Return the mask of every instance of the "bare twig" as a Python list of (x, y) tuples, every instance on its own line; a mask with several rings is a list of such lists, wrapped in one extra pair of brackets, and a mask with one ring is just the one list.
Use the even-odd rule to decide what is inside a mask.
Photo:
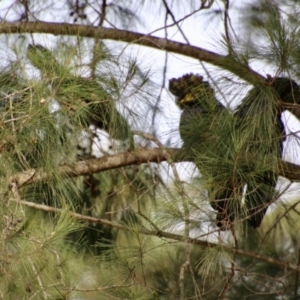
[(190, 272), (194, 287), (195, 291), (196, 300), (198, 299), (200, 300), (202, 299), (200, 290), (196, 279), (195, 276), (192, 265), (190, 263), (189, 268)]
[(224, 299), (223, 298), (223, 297), (228, 289), (229, 289), (229, 285), (230, 281), (234, 278), (235, 273), (234, 269), (235, 265), (234, 267), (234, 260), (231, 264), (231, 271), (229, 275), (227, 276), (226, 281), (218, 297), (218, 300)]
[[(269, 234), (275, 229), (277, 224), (292, 210), (300, 203), (300, 200), (299, 200), (284, 211), (284, 213), (278, 217), (276, 219), (274, 222), (265, 233), (263, 237), (260, 242), (259, 246), (257, 247), (258, 251), (262, 248), (264, 242)], [(293, 183), (291, 183), (286, 186), (286, 188), (271, 202), (273, 203), (279, 199), (289, 188), (292, 184)]]
[(48, 299), (48, 296), (46, 292), (45, 291), (44, 287), (42, 283), (42, 281), (37, 270), (36, 269), (34, 264), (31, 258), (29, 256), (28, 259), (31, 265), (33, 271), (36, 277), (36, 279), (40, 287), (43, 294), (43, 298), (46, 299)]
[[(288, 262), (276, 259), (269, 256), (262, 255), (255, 253), (250, 252), (245, 250), (232, 248), (223, 244), (222, 247), (228, 252), (234, 254), (248, 257), (265, 262), (278, 266), (290, 271), (300, 272), (300, 266), (292, 264)], [(77, 213), (69, 212), (68, 215), (82, 221), (90, 223), (106, 225), (115, 228), (122, 230), (131, 232), (132, 231), (137, 232), (137, 227), (133, 228), (103, 219), (93, 217), (84, 215)], [(184, 236), (164, 231), (148, 230), (144, 228), (139, 228), (138, 231), (140, 234), (152, 236), (174, 240), (180, 242), (184, 242), (185, 238)], [(65, 210), (56, 208), (42, 204), (39, 204), (32, 202), (21, 200), (20, 199), (19, 203), (26, 206), (45, 211), (49, 212), (58, 213), (65, 213)], [(185, 241), (191, 244), (198, 245), (198, 246), (214, 248), (215, 247), (220, 247), (220, 244), (217, 244), (192, 238), (189, 238)]]
[(214, 0), (201, 0), (201, 4), (200, 9), (209, 9), (212, 5), (214, 2)]
[(103, 26), (104, 20), (105, 22), (106, 12), (106, 7), (107, 5), (106, 0), (102, 0), (101, 13), (100, 21), (99, 22), (99, 26)]
[(229, 54), (230, 55), (232, 55), (233, 51), (233, 48), (230, 36), (229, 27), (229, 21), (230, 23), (229, 15), (228, 10), (229, 12), (229, 0), (223, 0), (224, 4), (224, 25), (226, 41), (227, 46)]
[(137, 283), (136, 282), (132, 283), (124, 285), (125, 284), (117, 285), (118, 284), (109, 286), (94, 288), (89, 289), (81, 288), (74, 288), (70, 289), (71, 291), (84, 292), (89, 292), (100, 291), (112, 289), (122, 288), (126, 287), (130, 287), (134, 285), (141, 285), (141, 283)]
[[(163, 4), (165, 8), (168, 15), (170, 15), (174, 23), (179, 31), (186, 42), (188, 45), (189, 43), (188, 39), (185, 34), (181, 28), (181, 27), (176, 20), (174, 15), (169, 7), (167, 2), (165, 1), (167, 0), (163, 0)], [(167, 27), (164, 28), (167, 29)]]
[[(154, 125), (155, 121), (156, 113), (158, 109), (161, 99), (163, 90), (164, 90), (166, 82), (166, 77), (168, 62), (168, 51), (167, 53), (166, 51), (165, 56), (163, 71), (163, 76), (162, 83), (160, 89), (154, 108), (152, 119), (152, 126)], [(165, 26), (167, 26), (168, 13), (166, 11), (165, 20)], [(165, 37), (167, 40), (168, 36), (167, 27), (166, 29), (165, 27)]]
[[(14, 197), (15, 200), (17, 200), (17, 204), (21, 199), (21, 198), (19, 194), (17, 183), (14, 181), (12, 182), (11, 183), (11, 187), (12, 193)], [(21, 211), (23, 216), (25, 216), (25, 213), (21, 205)], [(14, 213), (12, 214), (14, 215), (16, 214), (17, 208), (16, 206), (16, 209)]]

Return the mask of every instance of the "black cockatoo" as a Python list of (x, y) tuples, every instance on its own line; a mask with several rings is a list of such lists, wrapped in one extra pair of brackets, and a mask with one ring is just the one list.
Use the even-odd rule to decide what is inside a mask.
[[(232, 175), (231, 163), (228, 163), (232, 155), (231, 146), (232, 142), (230, 137), (233, 124), (233, 114), (220, 103), (216, 98), (213, 90), (208, 82), (203, 80), (202, 76), (191, 74), (187, 74), (180, 78), (170, 80), (169, 85), (169, 89), (172, 94), (176, 96), (176, 104), (183, 110), (180, 121), (180, 134), (184, 143), (183, 146), (184, 151), (188, 157), (193, 159), (208, 185), (208, 194), (212, 207), (218, 211), (217, 218), (217, 226), (224, 230), (228, 228), (229, 224), (234, 221), (236, 213), (238, 209), (242, 192), (242, 185)], [(228, 138), (224, 139), (223, 134), (228, 134)]]
[[(278, 179), (277, 170), (277, 162), (282, 158), (283, 144), (285, 137), (285, 130), (284, 125), (281, 119), (282, 103), (294, 104), (295, 103), (300, 104), (300, 87), (295, 81), (289, 78), (281, 77), (274, 78), (267, 76), (266, 84), (252, 88), (248, 94), (242, 101), (235, 114), (237, 121), (238, 130), (240, 131), (241, 139), (245, 141), (245, 157), (249, 156), (249, 160), (257, 160), (256, 164), (248, 164), (256, 167), (247, 173), (253, 173), (246, 179), (247, 187), (245, 198), (245, 205), (247, 213), (247, 217), (251, 226), (255, 228), (260, 226), (262, 220), (270, 203), (275, 200), (276, 193), (275, 188)], [(289, 110), (293, 113), (293, 107)]]
[(252, 88), (243, 100), (235, 112), (236, 122), (236, 131), (238, 132), (241, 148), (241, 152), (245, 163), (244, 180), (247, 185), (245, 196), (244, 211), (250, 225), (255, 228), (259, 227), (266, 212), (270, 203), (275, 200), (276, 193), (275, 189), (278, 177), (277, 172), (278, 161), (282, 158), (282, 144), (285, 137), (285, 133), (284, 126), (281, 119), (280, 97), (273, 86), (263, 85)]
[[(180, 78), (170, 80), (169, 89), (176, 97), (176, 102), (183, 111), (180, 122), (180, 134), (184, 143), (183, 147), (195, 162), (202, 175), (207, 177), (209, 185), (208, 190), (212, 207), (218, 211), (217, 224), (221, 229), (226, 230), (238, 214), (239, 218), (248, 220), (250, 226), (255, 228), (259, 227), (269, 205), (275, 197), (276, 193), (275, 188), (277, 181), (277, 165), (282, 153), (282, 143), (284, 139), (284, 126), (281, 120), (281, 110), (279, 100), (291, 103), (293, 98), (289, 90), (290, 82), (285, 78), (277, 78), (272, 83), (251, 89), (234, 114), (218, 102), (210, 85), (200, 75), (187, 74)], [(245, 197), (242, 202), (244, 186), (247, 186)], [(299, 89), (297, 84), (291, 87), (298, 93)]]

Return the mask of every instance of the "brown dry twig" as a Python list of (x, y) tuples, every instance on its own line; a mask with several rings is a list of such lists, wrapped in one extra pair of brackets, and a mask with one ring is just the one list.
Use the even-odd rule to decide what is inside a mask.
[[(291, 271), (300, 272), (300, 266), (292, 264), (288, 262), (276, 259), (269, 256), (262, 255), (255, 253), (250, 252), (245, 250), (232, 248), (231, 247), (197, 239), (191, 238), (186, 239), (185, 236), (164, 231), (148, 230), (143, 227), (138, 229), (136, 227), (132, 228), (118, 223), (112, 222), (107, 220), (84, 215), (77, 213), (69, 212), (68, 215), (78, 220), (85, 222), (104, 225), (130, 232), (134, 231), (144, 235), (154, 236), (180, 242), (187, 242), (190, 244), (198, 245), (199, 246), (212, 248), (217, 247), (223, 247), (227, 252), (232, 254), (239, 255), (251, 258), (272, 264), (283, 268)], [(17, 203), (40, 210), (56, 213), (64, 213), (64, 210), (45, 205), (27, 201), (21, 200)]]

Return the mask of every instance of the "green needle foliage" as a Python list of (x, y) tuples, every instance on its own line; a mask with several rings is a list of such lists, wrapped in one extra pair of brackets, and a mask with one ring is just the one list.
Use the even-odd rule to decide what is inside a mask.
[[(128, 227), (136, 226), (142, 219), (137, 215), (155, 203), (155, 189), (162, 182), (155, 170), (148, 166), (130, 167), (78, 178), (67, 178), (60, 176), (58, 169), (61, 164), (78, 161), (77, 144), (84, 129), (87, 133), (90, 124), (108, 132), (112, 139), (117, 139), (130, 144), (132, 139), (127, 121), (116, 108), (116, 100), (119, 96), (116, 90), (115, 80), (108, 76), (81, 77), (71, 66), (74, 61), (74, 53), (69, 52), (68, 64), (52, 51), (40, 46), (28, 46), (27, 61), (39, 72), (33, 79), (31, 74), (23, 73), (13, 65), (1, 74), (1, 105), (0, 109), (1, 127), (1, 183), (3, 199), (1, 207), (2, 231), (1, 246), (2, 266), (1, 297), (6, 298), (17, 298), (21, 293), (26, 298), (50, 298), (65, 299), (79, 292), (73, 287), (87, 284), (82, 277), (87, 271), (93, 254), (107, 251), (98, 243), (106, 243), (117, 238), (118, 230), (105, 226), (82, 223), (70, 215), (70, 211), (85, 215), (122, 223)], [(41, 170), (48, 174), (49, 179), (36, 183), (18, 187), (17, 183), (13, 183), (12, 191), (7, 188), (7, 183), (14, 174), (33, 168)], [(54, 211), (41, 213), (35, 208), (24, 208), (18, 201), (29, 201), (26, 203), (47, 205), (55, 209), (61, 209), (58, 213)], [(124, 287), (119, 289), (125, 295), (133, 293)], [(106, 282), (115, 285), (122, 281), (111, 280)], [(138, 288), (133, 294), (142, 295), (142, 291)], [(87, 262), (79, 263), (86, 256)], [(103, 263), (96, 262), (100, 269)], [(95, 262), (91, 263), (94, 268)]]
[(63, 65), (57, 61), (52, 52), (40, 46), (29, 46), (27, 53), (29, 59), (33, 66), (40, 70), (44, 82), (51, 85), (52, 96), (62, 108), (62, 116), (66, 115), (71, 116), (71, 123), (87, 126), (93, 124), (109, 132), (113, 138), (124, 139), (129, 137), (128, 125), (125, 120), (116, 109), (112, 97), (101, 85), (100, 78), (84, 78), (80, 76), (73, 75), (70, 71), (71, 65)]

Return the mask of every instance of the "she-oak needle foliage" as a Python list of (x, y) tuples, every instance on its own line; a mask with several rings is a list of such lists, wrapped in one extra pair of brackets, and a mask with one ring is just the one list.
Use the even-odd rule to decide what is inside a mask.
[[(108, 87), (112, 79), (103, 77), (86, 78), (75, 74), (71, 67), (49, 50), (39, 45), (29, 45), (25, 61), (13, 64), (1, 74), (1, 121), (2, 125), (1, 138), (1, 154), (3, 202), (1, 211), (3, 220), (2, 234), (2, 274), (6, 279), (2, 283), (2, 298), (13, 297), (21, 292), (29, 298), (68, 297), (73, 293), (73, 288), (81, 283), (81, 275), (89, 265), (92, 258), (87, 255), (87, 262), (81, 266), (77, 251), (84, 253), (83, 249), (97, 253), (102, 252), (99, 242), (115, 239), (118, 231), (101, 225), (85, 225), (68, 214), (69, 210), (86, 215), (106, 219), (110, 221), (121, 221), (127, 224), (138, 221), (133, 211), (138, 210), (142, 212), (148, 201), (154, 204), (154, 190), (160, 180), (154, 169), (145, 167), (132, 167), (71, 179), (61, 177), (57, 168), (64, 163), (71, 163), (91, 155), (91, 149), (84, 149), (86, 155), (82, 158), (81, 140), (94, 134), (90, 129), (96, 127), (109, 133), (111, 146), (115, 141), (122, 140), (129, 145), (132, 138), (129, 133), (128, 124), (116, 108), (115, 93), (112, 92), (117, 86)], [(48, 180), (19, 187), (14, 181), (11, 192), (6, 186), (8, 179), (18, 172), (26, 171), (33, 168), (45, 171), (48, 175)], [(18, 201), (44, 204), (60, 210), (57, 215), (55, 211), (44, 213), (24, 207)], [(66, 58), (74, 62), (74, 55)], [(31, 65), (30, 71), (25, 70)]]
[[(0, 178), (1, 196), (0, 299), (278, 299), (299, 299), (299, 189), (287, 178), (283, 180), (281, 167), (284, 144), (288, 144), (291, 136), (298, 143), (297, 133), (290, 130), (282, 120), (283, 112), (293, 114), (299, 119), (299, 40), (298, 4), (294, 1), (256, 1), (244, 7), (245, 18), (236, 25), (233, 12), (238, 9), (231, 1), (142, 1), (137, 8), (135, 1), (59, 1), (60, 6), (50, 0), (42, 1), (16, 1), (8, 8), (0, 8), (2, 43), (9, 54), (3, 54), (0, 78)], [(179, 127), (183, 148), (173, 156), (165, 149), (160, 149), (168, 164), (139, 163), (98, 173), (64, 175), (63, 167), (85, 166), (87, 162), (107, 162), (109, 158), (120, 159), (119, 151), (137, 156), (156, 147), (173, 146), (173, 134)], [(200, 24), (209, 19), (213, 24), (218, 18), (223, 26), (220, 53), (207, 51), (202, 43), (199, 48), (191, 46), (185, 24), (193, 19), (193, 32), (207, 32)], [(144, 36), (127, 30), (146, 32), (138, 27), (145, 26), (153, 10), (163, 14), (165, 39), (161, 39), (149, 33)], [(188, 67), (196, 66), (197, 72), (183, 68), (175, 71), (168, 53), (173, 52), (198, 59)], [(156, 82), (156, 52), (152, 48), (143, 59), (142, 45), (166, 51), (165, 64), (158, 67), (163, 76), (160, 86)], [(175, 160), (192, 160), (194, 165), (184, 170), (189, 174), (196, 168), (198, 173), (184, 179)], [(183, 111), (179, 125), (170, 109), (175, 101)], [(251, 69), (253, 60), (263, 65), (271, 75)], [(180, 44), (170, 40), (174, 27), (185, 42)], [(187, 80), (191, 80), (184, 91), (171, 84)], [(20, 185), (16, 177), (32, 173), (28, 181)], [(287, 189), (298, 192), (291, 200), (285, 198)], [(50, 15), (62, 24), (47, 23)], [(205, 62), (215, 65), (218, 69), (208, 68)], [(144, 21), (139, 12), (148, 14)], [(237, 77), (250, 82), (243, 84)], [(148, 61), (153, 69), (144, 66)], [(128, 43), (136, 43), (136, 49)]]

